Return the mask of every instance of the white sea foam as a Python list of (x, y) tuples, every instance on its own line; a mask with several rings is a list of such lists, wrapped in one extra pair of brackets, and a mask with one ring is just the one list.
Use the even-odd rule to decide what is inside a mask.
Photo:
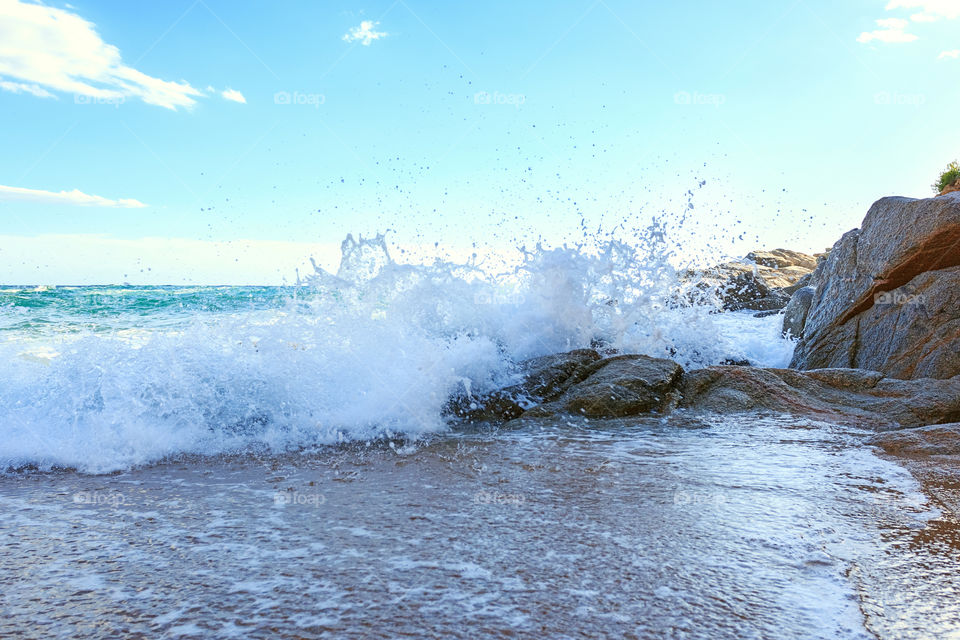
[(75, 467), (87, 472), (108, 472), (182, 453), (213, 454), (252, 447), (280, 451), (311, 445), (398, 435), (415, 437), (447, 428), (441, 410), (450, 394), (465, 386), (479, 393), (510, 381), (514, 363), (526, 358), (599, 343), (622, 352), (673, 358), (686, 367), (708, 366), (734, 357), (767, 366), (785, 366), (793, 345), (779, 337), (779, 317), (756, 319), (746, 314), (718, 314), (714, 298), (695, 306), (686, 302), (695, 283), (682, 282), (656, 224), (637, 247), (613, 240), (587, 247), (543, 249), (523, 252), (520, 267), (495, 275), (468, 264), (409, 265), (392, 261), (383, 237), (344, 241), (342, 264), (336, 275), (319, 270), (306, 280), (306, 291), (280, 308), (242, 313), (198, 313), (174, 329), (161, 326), (131, 331), (55, 333), (39, 338), (0, 341), (0, 416), (0, 466)]

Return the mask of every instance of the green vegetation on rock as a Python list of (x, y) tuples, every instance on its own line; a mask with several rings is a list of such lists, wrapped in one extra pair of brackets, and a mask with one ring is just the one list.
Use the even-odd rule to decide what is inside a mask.
[(940, 175), (936, 183), (932, 185), (934, 191), (938, 194), (942, 192), (944, 188), (960, 179), (960, 163), (953, 161), (947, 167)]

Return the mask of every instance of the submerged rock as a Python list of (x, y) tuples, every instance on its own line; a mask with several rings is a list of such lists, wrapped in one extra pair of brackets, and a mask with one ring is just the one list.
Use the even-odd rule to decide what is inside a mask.
[(501, 421), (516, 418), (533, 405), (556, 398), (562, 391), (564, 383), (593, 363), (601, 359), (600, 353), (592, 349), (580, 349), (572, 351), (539, 357), (520, 362), (518, 368), (523, 378), (520, 383), (484, 394), (470, 394), (465, 391), (450, 399), (444, 413), (470, 422), (479, 421)]
[(871, 207), (860, 229), (850, 231), (841, 238), (815, 272), (816, 290), (791, 365), (795, 368), (852, 367), (878, 370), (891, 377), (907, 379), (931, 378), (946, 379), (960, 374), (960, 192), (921, 200), (898, 197), (882, 198)]
[(885, 432), (867, 440), (867, 444), (879, 447), (887, 454), (899, 456), (960, 455), (960, 423), (951, 423)]
[(474, 395), (465, 393), (459, 394), (449, 400), (444, 410), (445, 415), (453, 416), (468, 422), (496, 422), (516, 418), (523, 414), (525, 410), (521, 404), (519, 396), (507, 390), (498, 390), (492, 392)]
[(519, 391), (528, 397), (540, 400), (552, 399), (562, 392), (563, 387), (571, 378), (575, 378), (589, 370), (591, 365), (601, 360), (601, 356), (595, 349), (580, 349), (572, 351), (544, 356), (524, 361), (520, 366), (525, 373), (525, 379), (518, 387)]

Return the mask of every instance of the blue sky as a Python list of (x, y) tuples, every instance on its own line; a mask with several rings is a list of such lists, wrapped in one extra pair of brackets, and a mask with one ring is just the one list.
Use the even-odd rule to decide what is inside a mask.
[(693, 191), (685, 234), (692, 253), (706, 248), (737, 255), (759, 246), (821, 250), (860, 222), (870, 203), (885, 194), (926, 197), (939, 169), (960, 155), (955, 119), (960, 93), (960, 0), (881, 0), (689, 3), (582, 0), (566, 2), (327, 2), (239, 3), (219, 1), (28, 3), (0, 0), (0, 269), (9, 283), (196, 282), (279, 283), (312, 254), (329, 264), (344, 235), (389, 230), (398, 247), (442, 246), (456, 255), (477, 246), (497, 250), (538, 239), (554, 244), (581, 238), (581, 228), (641, 227), (654, 213), (682, 214)]

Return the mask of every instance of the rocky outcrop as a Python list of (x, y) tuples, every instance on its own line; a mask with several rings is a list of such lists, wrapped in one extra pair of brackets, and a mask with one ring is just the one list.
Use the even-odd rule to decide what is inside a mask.
[(818, 267), (813, 277), (817, 285), (791, 365), (799, 369), (846, 367), (878, 370), (891, 377), (906, 379), (932, 378), (945, 379), (960, 374), (960, 193), (922, 200), (897, 197), (884, 198), (873, 204), (860, 229), (846, 233)]
[(866, 443), (878, 447), (890, 455), (909, 457), (922, 457), (934, 455), (947, 455), (956, 456), (960, 455), (960, 423), (951, 423), (886, 432), (870, 438)]
[(528, 361), (526, 374), (520, 383), (482, 396), (451, 399), (448, 414), (466, 421), (559, 420), (572, 416), (594, 419), (611, 419), (681, 411), (688, 414), (761, 412), (785, 414), (872, 429), (878, 431), (960, 421), (960, 376), (947, 380), (922, 379), (906, 380), (890, 378), (879, 372), (854, 369), (827, 369), (804, 371), (725, 365), (685, 372), (673, 361), (638, 355), (623, 355), (603, 359), (594, 351), (582, 350)]
[(798, 269), (802, 269), (808, 272), (816, 268), (817, 262), (816, 257), (799, 252), (785, 249), (775, 249), (771, 251), (754, 251), (747, 254), (744, 259), (760, 265), (784, 271), (788, 273), (794, 273)]
[(696, 280), (701, 289), (717, 291), (726, 309), (731, 310), (749, 309), (758, 311), (781, 309), (788, 303), (792, 288), (815, 268), (818, 259), (809, 255), (784, 249), (775, 249), (771, 251), (755, 251), (750, 253), (741, 261), (726, 262), (706, 270), (686, 273), (686, 279)]
[(837, 423), (854, 425), (878, 431), (960, 420), (960, 376), (950, 380), (902, 380), (887, 378), (880, 372), (849, 369), (829, 369), (800, 372), (788, 369), (766, 369), (743, 367), (711, 367), (686, 373), (681, 391), (680, 408), (723, 413), (754, 411), (772, 411)]

